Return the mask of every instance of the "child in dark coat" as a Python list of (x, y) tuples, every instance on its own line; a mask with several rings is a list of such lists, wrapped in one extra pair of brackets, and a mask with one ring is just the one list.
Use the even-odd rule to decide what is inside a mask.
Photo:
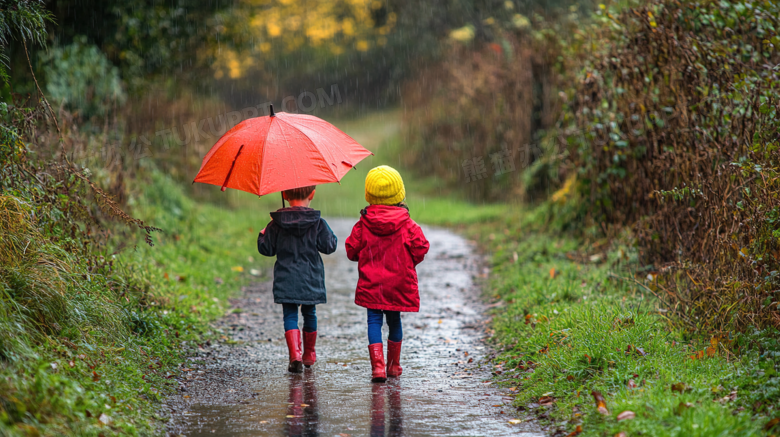
[[(278, 257), (274, 266), (273, 294), (275, 303), (283, 305), (285, 336), (289, 353), (288, 372), (301, 373), (304, 365), (308, 368), (316, 362), (315, 346), (317, 335), (316, 305), (326, 303), (326, 294), (323, 262), (319, 253), (332, 254), (337, 248), (337, 238), (324, 219), (320, 218), (320, 211), (308, 208), (315, 194), (315, 186), (287, 190), (282, 193), (284, 199), (290, 203), (290, 208), (283, 208), (271, 213), (272, 221), (258, 235), (258, 249), (261, 255)], [(299, 305), (304, 319), (303, 328), (303, 351), (301, 351), (301, 336), (298, 326), (298, 309)]]
[[(361, 211), (361, 216), (345, 243), (348, 259), (358, 262), (359, 277), (354, 303), (367, 309), (369, 351), (372, 369), (372, 382), (385, 382), (387, 377), (400, 377), (402, 372), (400, 361), (402, 334), (400, 312), (418, 312), (420, 305), (416, 267), (424, 258), (429, 249), (429, 244), (420, 227), (410, 218), (408, 209), (404, 203), (405, 189), (400, 174), (390, 166), (378, 166), (368, 173), (365, 184), (365, 197), (370, 205)], [(383, 318), (387, 321), (389, 329), (386, 368), (383, 353), (382, 331)]]

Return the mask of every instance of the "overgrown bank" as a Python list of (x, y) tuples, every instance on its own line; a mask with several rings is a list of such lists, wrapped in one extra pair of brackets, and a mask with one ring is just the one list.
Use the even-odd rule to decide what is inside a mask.
[(664, 436), (765, 435), (775, 425), (780, 391), (776, 363), (780, 348), (775, 329), (705, 336), (674, 328), (652, 282), (635, 276), (638, 265), (637, 251), (621, 239), (611, 242), (598, 236), (578, 237), (559, 232), (545, 224), (548, 205), (526, 212), (513, 211), (503, 220), (470, 226), (468, 230), (492, 256), (491, 277), (485, 292), (499, 304), (492, 321), (493, 339), (501, 352), (494, 361), (496, 381), (514, 392), (514, 406), (529, 418), (538, 418), (551, 435), (643, 435)]
[[(777, 1), (695, 1), (653, 0), (648, 2), (601, 4), (590, 17), (577, 15), (577, 7), (549, 20), (535, 15), (491, 24), (499, 28), (493, 41), (478, 42), (463, 29), (451, 33), (453, 62), (442, 62), (437, 72), (412, 85), (409, 95), (431, 91), (410, 114), (408, 137), (424, 161), (409, 163), (425, 174), (434, 164), (451, 187), (462, 183), (475, 198), (547, 199), (541, 208), (469, 228), (495, 257), (490, 291), (505, 304), (495, 318), (496, 340), (505, 348), (496, 377), (516, 388), (518, 407), (531, 410), (565, 434), (609, 435), (619, 433), (653, 435), (762, 435), (773, 430), (778, 395), (775, 360), (777, 352), (778, 228), (778, 96), (780, 49)], [(608, 414), (598, 414), (592, 391), (605, 401)]]
[(551, 18), (517, 16), (511, 23), (491, 22), (497, 29), (492, 43), (467, 39), (467, 32), (452, 32), (451, 62), (441, 63), (438, 71), (408, 86), (409, 100), (420, 104), (410, 112), (406, 133), (416, 154), (409, 164), (425, 175), (435, 169), (450, 186), (462, 186), (476, 199), (552, 199), (559, 205), (555, 212), (566, 229), (599, 228), (607, 237), (631, 230), (645, 276), (651, 273), (677, 323), (690, 330), (750, 330), (752, 326), (778, 326), (776, 294), (778, 286), (778, 135), (780, 124), (778, 95), (780, 51), (778, 2), (770, 1), (654, 1), (600, 5), (594, 14), (581, 14), (576, 7)]
[[(5, 137), (2, 145), (2, 194), (0, 198), (0, 429), (2, 435), (69, 435), (154, 434), (154, 402), (177, 388), (171, 377), (182, 370), (185, 357), (203, 341), (221, 341), (220, 334), (209, 330), (208, 322), (224, 313), (226, 298), (239, 292), (241, 284), (253, 274), (259, 275), (267, 266), (245, 255), (252, 251), (231, 250), (242, 241), (250, 248), (256, 215), (250, 212), (228, 212), (215, 206), (194, 204), (172, 180), (152, 170), (137, 202), (136, 213), (165, 228), (153, 236), (154, 248), (113, 222), (115, 203), (99, 211), (95, 202), (111, 202), (111, 198), (95, 199), (97, 192), (66, 163), (42, 162), (27, 148), (19, 131)], [(232, 240), (238, 243), (228, 248), (221, 243)]]

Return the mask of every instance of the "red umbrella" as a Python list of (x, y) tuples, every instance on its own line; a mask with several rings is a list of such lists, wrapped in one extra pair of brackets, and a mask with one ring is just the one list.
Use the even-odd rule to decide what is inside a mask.
[(193, 183), (198, 182), (221, 186), (223, 192), (227, 187), (252, 193), (260, 196), (290, 189), (326, 183), (339, 182), (342, 177), (361, 160), (372, 154), (353, 139), (328, 122), (314, 116), (299, 114), (281, 113), (275, 114), (271, 106), (271, 115), (244, 120), (224, 134), (204, 157), (202, 165)]

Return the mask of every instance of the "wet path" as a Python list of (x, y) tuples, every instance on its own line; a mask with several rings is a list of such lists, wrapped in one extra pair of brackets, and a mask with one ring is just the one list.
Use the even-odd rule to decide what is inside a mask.
[(171, 417), (168, 427), (169, 435), (198, 436), (442, 436), (497, 436), (506, 435), (541, 436), (537, 426), (531, 423), (509, 424), (515, 412), (507, 392), (492, 388), (488, 366), (477, 367), (489, 350), (482, 342), (484, 326), (480, 312), (483, 308), (472, 283), (479, 267), (471, 246), (462, 238), (446, 230), (423, 227), (432, 249), (418, 269), (421, 298), (421, 313), (403, 313), (404, 339), (401, 363), (404, 369), (403, 377), (381, 384), (370, 383), (365, 310), (353, 304), (354, 287), (357, 281), (357, 264), (346, 260), (343, 243), (351, 228), (353, 220), (328, 220), (339, 237), (339, 251), (325, 258), (328, 304), (317, 306), (320, 337), (317, 345), (318, 363), (299, 376), (286, 373), (287, 351), (283, 335), (281, 305), (274, 305), (269, 282), (246, 288), (244, 297), (233, 302), (237, 312), (219, 322), (223, 329), (232, 331), (236, 346), (214, 345), (193, 359), (192, 370), (183, 381), (184, 391), (168, 400), (166, 406)]

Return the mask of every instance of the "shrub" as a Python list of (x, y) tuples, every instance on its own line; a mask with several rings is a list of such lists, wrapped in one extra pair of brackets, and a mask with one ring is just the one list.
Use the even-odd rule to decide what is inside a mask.
[(745, 327), (749, 325), (780, 325), (777, 310), (780, 262), (779, 162), (780, 128), (778, 91), (780, 80), (775, 66), (780, 62), (778, 31), (780, 24), (780, 4), (772, 1), (699, 1), (653, 0), (649, 4), (614, 14), (604, 11), (609, 30), (606, 42), (581, 73), (571, 106), (572, 122), (586, 134), (569, 140), (570, 169), (576, 173), (582, 197), (587, 200), (592, 219), (597, 223), (633, 226), (643, 263), (654, 280), (649, 286), (690, 327)]
[(118, 105), (122, 105), (126, 101), (126, 97), (119, 74), (119, 70), (110, 62), (97, 46), (88, 43), (86, 37), (76, 37), (72, 44), (62, 47), (54, 47), (41, 56), (46, 72), (46, 88), (48, 96), (53, 100), (63, 105), (80, 116), (87, 119), (93, 116), (105, 116)]

